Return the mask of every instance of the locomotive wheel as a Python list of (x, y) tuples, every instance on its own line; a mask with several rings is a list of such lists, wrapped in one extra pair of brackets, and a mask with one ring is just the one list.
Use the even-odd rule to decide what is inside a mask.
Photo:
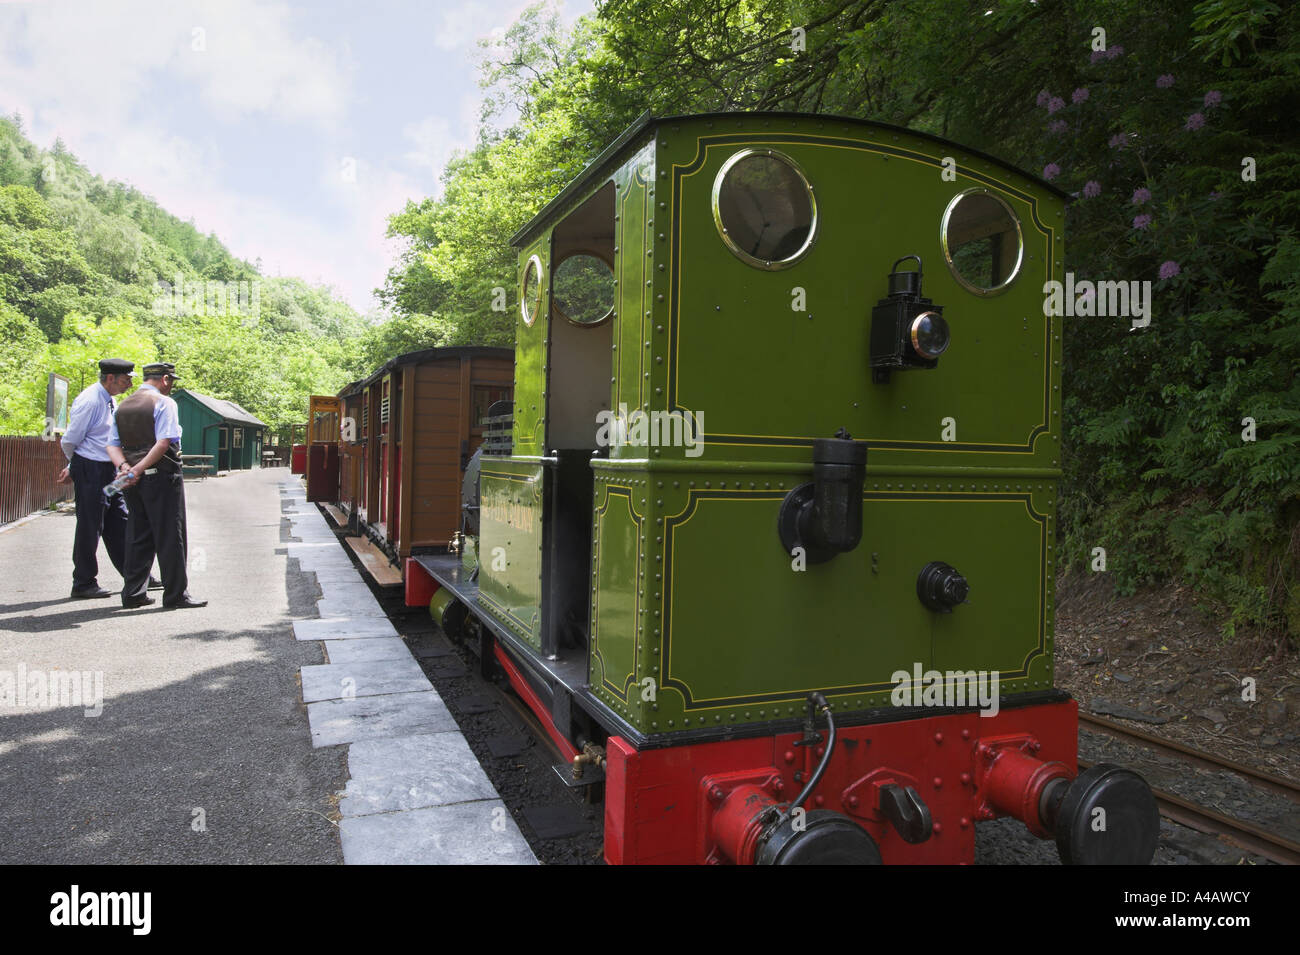
[(1058, 810), (1056, 826), (1056, 840), (1061, 863), (1069, 865), (1148, 865), (1153, 859), (1159, 832), (1159, 815), (1155, 799), (1147, 783), (1136, 773), (1118, 766), (1103, 763), (1094, 766), (1079, 775), (1069, 786)]

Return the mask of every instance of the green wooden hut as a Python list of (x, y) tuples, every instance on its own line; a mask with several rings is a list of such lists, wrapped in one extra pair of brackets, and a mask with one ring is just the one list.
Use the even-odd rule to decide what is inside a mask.
[(266, 424), (233, 401), (215, 398), (182, 388), (173, 394), (178, 406), (180, 421), (183, 430), (182, 451), (184, 455), (212, 455), (208, 474), (215, 474), (220, 471), (247, 469), (260, 466)]

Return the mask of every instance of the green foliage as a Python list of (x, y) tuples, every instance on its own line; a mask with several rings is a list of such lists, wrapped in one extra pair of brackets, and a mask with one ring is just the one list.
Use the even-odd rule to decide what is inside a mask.
[[(93, 176), (58, 142), (46, 153), (24, 139), (19, 118), (0, 118), (0, 331), (5, 348), (0, 353), (0, 433), (39, 433), (43, 424), (46, 379), (51, 370), (68, 376), (72, 397), (97, 378), (96, 361), (108, 356), (129, 358), (139, 366), (162, 357), (179, 364), (187, 388), (236, 401), (277, 430), (304, 418), (308, 394), (333, 393), (354, 376), (357, 354), (370, 332), (370, 324), (328, 289), (313, 287), (295, 278), (263, 278), (255, 267), (232, 256), (214, 235), (204, 236), (131, 187)], [(224, 308), (209, 298), (195, 314), (177, 314), (158, 284), (179, 282), (183, 291), (193, 282), (233, 283)], [(249, 308), (235, 309), (239, 287)]]
[[(44, 393), (45, 371), (49, 370), (47, 364), (48, 344), (37, 326), (11, 306), (0, 301), (0, 340), (5, 344), (0, 350), (0, 434), (36, 434), (42, 432), (45, 407)], [(38, 402), (32, 384), (39, 379), (41, 388)]]
[(354, 379), (363, 378), (395, 356), (450, 344), (455, 330), (451, 323), (439, 316), (414, 314), (397, 317), (370, 327), (363, 337), (356, 351), (356, 358), (351, 367)]
[[(1300, 564), (1295, 541), (1300, 493), (1300, 245), (1294, 231), (1300, 216), (1296, 187), (1298, 135), (1276, 117), (1294, 109), (1300, 94), (1300, 49), (1295, 12), (1253, 3), (1251, 17), (1222, 18), (1242, 4), (1198, 5), (1195, 18), (1176, 10), (1123, 10), (1124, 55), (1080, 63), (1069, 82), (1089, 93), (1078, 103), (1064, 85), (1045, 87), (1071, 103), (1052, 114), (1039, 110), (1035, 123), (1042, 132), (1036, 162), (1058, 164), (1067, 189), (1092, 181), (1101, 194), (1082, 198), (1069, 209), (1067, 266), (1082, 277), (1153, 281), (1155, 294), (1151, 327), (1130, 333), (1127, 320), (1066, 320), (1066, 477), (1062, 517), (1068, 556), (1081, 562), (1091, 546), (1111, 541), (1124, 557), (1109, 564), (1122, 591), (1175, 576), (1193, 582), (1202, 601), (1226, 607), (1230, 632), (1243, 625), (1300, 635), (1294, 579)], [(1163, 18), (1158, 34), (1143, 28), (1154, 14)], [(1176, 53), (1190, 49), (1206, 53), (1202, 59)]]
[[(1072, 319), (1065, 321), (1064, 468), (1061, 519), (1063, 553), (1074, 564), (1102, 545), (1120, 591), (1176, 577), (1192, 582), (1203, 599), (1227, 607), (1230, 630), (1243, 625), (1300, 635), (1300, 382), (1300, 144), (1293, 118), (1300, 109), (1300, 7), (1256, 0), (1124, 0), (954, 3), (949, 0), (808, 0), (719, 4), (698, 0), (604, 0), (565, 37), (550, 6), (533, 6), (488, 50), (483, 72), (488, 99), (477, 148), (447, 166), (442, 197), (411, 204), (389, 219), (389, 234), (408, 244), (380, 295), (398, 316), (436, 315), (448, 342), (508, 344), (518, 295), (508, 238), (644, 109), (659, 115), (716, 110), (786, 109), (862, 116), (939, 134), (1037, 171), (1057, 165), (1061, 184), (1081, 197), (1069, 209), (1066, 268), (1082, 278), (1153, 282), (1151, 327), (1130, 332), (1128, 319)], [(494, 286), (510, 291), (507, 313), (490, 311)], [(1243, 156), (1255, 160), (1256, 180), (1243, 181)], [(1093, 28), (1106, 27), (1106, 50), (1095, 49)], [(1243, 440), (1246, 417), (1254, 420), (1254, 441)], [(804, 50), (793, 50), (795, 26), (803, 31)], [(1149, 201), (1133, 203), (1138, 188), (1151, 190)]]

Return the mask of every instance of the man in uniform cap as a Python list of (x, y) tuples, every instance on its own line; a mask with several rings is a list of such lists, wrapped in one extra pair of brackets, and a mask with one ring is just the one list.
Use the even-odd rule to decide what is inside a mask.
[(57, 477), (59, 484), (73, 483), (77, 521), (73, 555), (74, 569), (71, 596), (79, 599), (108, 597), (112, 592), (99, 586), (97, 553), (101, 535), (112, 564), (125, 578), (125, 535), (128, 518), (126, 506), (121, 497), (105, 497), (104, 488), (114, 480), (114, 468), (106, 448), (112, 425), (115, 408), (114, 397), (130, 389), (134, 362), (112, 358), (99, 361), (99, 381), (84, 389), (72, 404), (68, 428), (60, 440), (68, 464)]
[(142, 607), (155, 602), (146, 593), (148, 572), (156, 553), (162, 578), (164, 608), (198, 608), (208, 602), (195, 600), (188, 595), (186, 514), (180, 456), (181, 429), (176, 402), (169, 397), (177, 377), (172, 363), (157, 363), (144, 366), (142, 386), (119, 406), (106, 449), (121, 474), (131, 474), (125, 493), (129, 514), (126, 538), (126, 579), (122, 595), (124, 608)]

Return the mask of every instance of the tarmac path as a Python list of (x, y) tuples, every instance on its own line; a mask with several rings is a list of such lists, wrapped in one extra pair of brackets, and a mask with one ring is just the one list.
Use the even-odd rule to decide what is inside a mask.
[[(339, 747), (313, 748), (299, 683), (298, 668), (325, 662), (320, 642), (295, 640), (290, 616), (315, 616), (316, 583), (285, 555), (280, 486), (288, 470), (276, 467), (186, 483), (190, 545), (190, 594), (210, 604), (198, 610), (122, 609), (119, 594), (121, 583), (101, 544), (99, 584), (115, 592), (111, 599), (70, 600), (74, 516), (50, 513), (0, 532), (0, 863), (342, 863), (335, 795), (347, 780), (346, 753)], [(73, 699), (67, 678), (76, 675), (83, 694)], [(95, 685), (102, 686), (102, 707), (96, 705)]]

